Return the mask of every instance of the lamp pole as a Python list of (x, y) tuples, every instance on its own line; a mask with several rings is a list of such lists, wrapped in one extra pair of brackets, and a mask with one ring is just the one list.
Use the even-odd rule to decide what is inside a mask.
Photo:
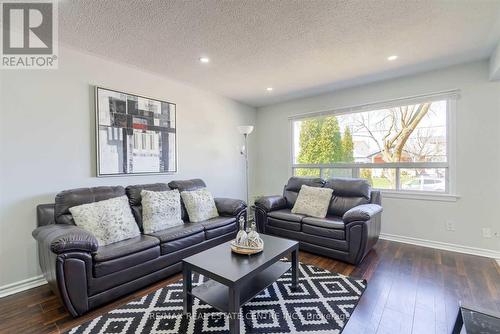
[(249, 176), (248, 155), (248, 141), (247, 143), (248, 134), (246, 133), (244, 134), (245, 148), (245, 165), (246, 191), (247, 208), (246, 217), (246, 223), (248, 224), (250, 220), (250, 204), (249, 199)]
[(249, 174), (248, 151), (248, 135), (254, 130), (254, 126), (250, 125), (237, 126), (238, 131), (244, 136), (244, 145), (240, 152), (245, 158), (245, 176), (246, 198), (247, 204), (246, 219), (247, 224), (250, 220), (250, 213), (249, 178)]

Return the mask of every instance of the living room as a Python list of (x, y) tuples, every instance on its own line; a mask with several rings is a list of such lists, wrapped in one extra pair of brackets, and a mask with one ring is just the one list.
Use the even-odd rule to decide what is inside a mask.
[(500, 166), (500, 0), (359, 1), (220, 1), (87, 1), (2, 1), (2, 61), (0, 70), (1, 150), (0, 187), (0, 333), (500, 333), (500, 221), (495, 214), (500, 198), (500, 181), (496, 176)]

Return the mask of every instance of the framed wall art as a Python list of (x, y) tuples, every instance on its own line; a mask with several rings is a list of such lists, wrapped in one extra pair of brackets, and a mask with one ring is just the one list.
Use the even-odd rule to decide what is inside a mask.
[(177, 172), (176, 106), (174, 103), (99, 87), (95, 87), (96, 111), (96, 129), (97, 177), (108, 176), (156, 174), (168, 174)]

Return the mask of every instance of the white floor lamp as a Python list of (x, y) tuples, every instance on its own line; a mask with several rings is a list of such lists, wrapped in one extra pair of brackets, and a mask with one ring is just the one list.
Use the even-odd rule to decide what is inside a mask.
[(242, 146), (240, 152), (245, 158), (245, 168), (246, 190), (246, 197), (247, 205), (246, 220), (247, 224), (249, 223), (250, 219), (250, 210), (249, 187), (249, 175), (248, 152), (248, 135), (254, 130), (254, 126), (248, 125), (244, 125), (246, 126), (238, 126), (237, 128), (240, 134), (244, 135), (244, 146)]

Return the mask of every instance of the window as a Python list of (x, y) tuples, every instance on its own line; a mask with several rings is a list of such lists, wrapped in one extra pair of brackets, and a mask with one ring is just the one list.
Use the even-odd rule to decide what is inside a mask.
[(406, 192), (450, 193), (450, 166), (449, 141), (450, 115), (457, 92), (447, 93), (393, 101), (339, 110), (292, 117), (292, 175), (304, 176), (333, 177), (359, 177), (368, 179), (372, 186), (379, 189)]

